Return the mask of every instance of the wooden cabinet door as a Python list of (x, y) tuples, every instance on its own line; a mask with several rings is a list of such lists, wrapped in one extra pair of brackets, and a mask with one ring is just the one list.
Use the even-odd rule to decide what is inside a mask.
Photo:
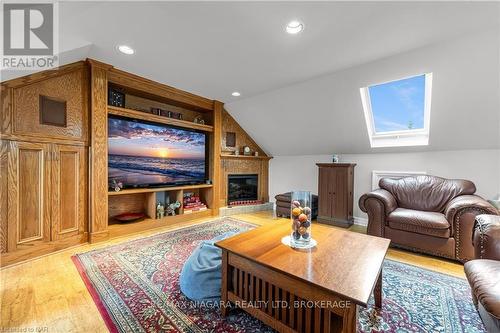
[(57, 240), (62, 238), (74, 236), (85, 231), (87, 217), (86, 205), (88, 192), (87, 187), (86, 157), (85, 148), (80, 146), (60, 145), (53, 145), (51, 193), (52, 197), (52, 240)]
[(47, 144), (9, 141), (8, 164), (8, 252), (23, 248), (29, 248), (38, 243), (50, 240), (50, 167), (49, 162), (51, 155), (50, 145)]
[(318, 209), (318, 216), (331, 216), (332, 212), (332, 204), (331, 189), (333, 177), (332, 177), (334, 169), (329, 168), (319, 168), (319, 187), (318, 192), (319, 196)]
[(335, 168), (335, 173), (334, 177), (335, 181), (335, 185), (331, 188), (333, 198), (332, 202), (333, 204), (332, 213), (333, 211), (332, 217), (340, 219), (346, 219), (347, 215), (347, 199), (346, 195), (347, 191), (347, 168)]

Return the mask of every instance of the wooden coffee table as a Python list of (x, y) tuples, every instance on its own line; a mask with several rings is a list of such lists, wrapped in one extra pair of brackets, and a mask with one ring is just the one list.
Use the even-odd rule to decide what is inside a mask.
[[(232, 303), (280, 332), (356, 332), (358, 305), (366, 307), (370, 296), (374, 292), (376, 306), (381, 307), (382, 265), (391, 240), (347, 231), (314, 223), (311, 236), (319, 243), (315, 248), (308, 250), (296, 250), (282, 244), (280, 240), (291, 232), (291, 223), (287, 221), (277, 221), (216, 243), (222, 250), (222, 304)], [(228, 307), (222, 306), (222, 315), (227, 315)]]

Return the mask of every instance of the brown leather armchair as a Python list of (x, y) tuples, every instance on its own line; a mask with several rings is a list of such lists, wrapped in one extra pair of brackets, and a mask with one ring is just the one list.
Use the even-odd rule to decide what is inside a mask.
[(472, 242), (472, 235), (475, 216), (481, 214), (498, 214), (497, 210), (482, 198), (474, 194), (476, 190), (474, 183), (467, 180), (454, 180), (425, 175), (398, 179), (384, 178), (379, 181), (380, 189), (364, 194), (359, 200), (359, 208), (368, 214), (368, 234), (391, 239), (391, 245), (418, 252), (422, 252), (465, 262), (475, 257)]
[(480, 215), (476, 217), (476, 223), (473, 240), (475, 256), (476, 259), (465, 263), (464, 267), (465, 273), (471, 287), (472, 297), (485, 326), (488, 332), (500, 332), (500, 217), (491, 215)]

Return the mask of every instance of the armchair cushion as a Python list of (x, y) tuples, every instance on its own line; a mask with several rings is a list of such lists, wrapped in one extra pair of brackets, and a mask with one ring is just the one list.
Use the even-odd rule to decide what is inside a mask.
[(440, 177), (426, 176), (407, 177), (399, 179), (383, 178), (379, 181), (379, 186), (388, 191), (395, 197), (398, 207), (423, 211), (439, 212), (443, 212), (448, 202), (454, 198), (461, 195), (466, 195), (475, 193), (476, 189), (474, 184), (470, 181), (466, 180), (445, 179)]
[(416, 233), (432, 236), (443, 238), (450, 238), (450, 226), (443, 213), (420, 211), (402, 208), (398, 208), (388, 215), (388, 219), (389, 227), (400, 230)]

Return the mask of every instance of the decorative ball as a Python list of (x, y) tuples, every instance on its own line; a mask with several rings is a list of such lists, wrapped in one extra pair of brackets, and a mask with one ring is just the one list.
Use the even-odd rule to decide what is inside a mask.
[(300, 208), (296, 207), (297, 208), (293, 208), (292, 213), (295, 216), (299, 216), (302, 212), (302, 210)]
[(301, 222), (297, 220), (294, 220), (292, 226), (293, 229), (296, 230), (301, 226)]
[(311, 208), (309, 207), (304, 207), (303, 209), (303, 213), (309, 215), (311, 212)]
[(295, 231), (293, 234), (294, 239), (298, 240), (298, 238), (299, 240), (301, 236), (299, 232)]
[(296, 200), (291, 203), (296, 207), (300, 207), (300, 202)]
[(304, 228), (309, 228), (311, 224), (311, 223), (310, 221), (306, 221), (302, 223), (301, 226), (306, 227)]
[(307, 228), (304, 227), (300, 227), (298, 230), (298, 232), (302, 235), (306, 234), (307, 232)]
[(302, 234), (302, 236), (304, 239), (308, 239), (310, 236), (310, 234), (306, 232), (307, 233)]
[(308, 217), (307, 219), (307, 215), (303, 214), (300, 214), (298, 217), (299, 221), (302, 222), (303, 222), (307, 221)]

